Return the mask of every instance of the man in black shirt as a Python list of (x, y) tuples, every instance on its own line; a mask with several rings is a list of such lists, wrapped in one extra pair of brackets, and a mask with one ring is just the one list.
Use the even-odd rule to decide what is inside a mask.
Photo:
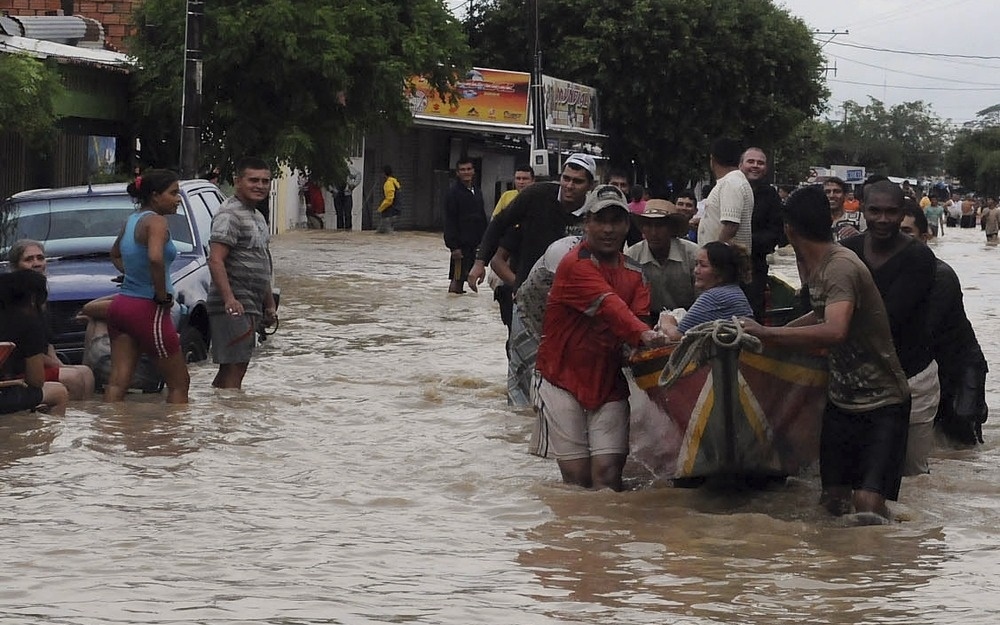
[(752, 227), (752, 281), (745, 289), (756, 319), (762, 322), (765, 309), (765, 295), (768, 279), (768, 265), (766, 257), (779, 245), (784, 241), (784, 224), (781, 212), (782, 204), (777, 192), (767, 181), (768, 165), (766, 154), (760, 148), (750, 147), (741, 156), (740, 169), (745, 175), (753, 190), (754, 204), (751, 223)]
[(868, 228), (863, 234), (842, 240), (841, 244), (855, 252), (870, 270), (887, 310), (893, 340), (899, 360), (908, 379), (912, 399), (906, 460), (903, 475), (912, 475), (929, 472), (927, 459), (933, 440), (933, 421), (940, 395), (940, 388), (927, 325), (927, 307), (935, 275), (935, 256), (925, 244), (901, 233), (905, 197), (900, 187), (888, 181), (865, 184), (863, 191), (863, 209)]
[(446, 197), (444, 216), (444, 241), (451, 253), (450, 285), (449, 293), (464, 294), (463, 285), (474, 262), (476, 248), (487, 226), (487, 221), (482, 193), (474, 184), (475, 168), (471, 160), (463, 157), (456, 164), (457, 179), (450, 188)]
[(517, 229), (517, 260), (514, 272), (516, 276), (515, 289), (521, 284), (534, 264), (551, 243), (569, 234), (582, 232), (582, 218), (575, 213), (583, 206), (588, 192), (593, 186), (596, 174), (596, 163), (590, 155), (575, 153), (567, 159), (558, 183), (536, 183), (521, 191), (508, 207), (496, 216), (488, 226), (480, 244), (475, 263), (468, 274), (468, 285), (476, 292), (485, 275), (485, 266), (494, 255), (502, 239)]
[[(933, 425), (954, 442), (965, 445), (982, 444), (982, 425), (989, 414), (985, 399), (985, 385), (988, 366), (974, 330), (965, 312), (961, 284), (956, 272), (941, 259), (936, 259), (936, 272), (928, 303), (927, 321), (934, 358), (938, 365), (938, 374), (941, 390), (940, 401)], [(916, 204), (907, 202), (900, 231), (925, 242), (929, 237), (929, 227), (926, 215)]]

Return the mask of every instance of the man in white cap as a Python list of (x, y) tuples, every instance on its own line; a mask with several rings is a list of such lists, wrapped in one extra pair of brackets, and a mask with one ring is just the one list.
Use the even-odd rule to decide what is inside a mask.
[(661, 345), (667, 338), (648, 326), (650, 294), (640, 267), (621, 252), (630, 224), (626, 198), (616, 186), (604, 185), (596, 189), (584, 207), (584, 239), (559, 262), (546, 306), (536, 364), (539, 375), (534, 403), (540, 422), (540, 436), (557, 459), (564, 482), (589, 488), (622, 490), (621, 476), (629, 449), (629, 419), (628, 386), (622, 371), (622, 346)]
[(508, 207), (493, 218), (481, 241), (475, 263), (467, 276), (471, 290), (477, 291), (485, 276), (485, 267), (496, 252), (502, 239), (517, 260), (513, 267), (516, 278), (514, 289), (524, 280), (531, 268), (551, 243), (567, 235), (579, 233), (581, 218), (575, 213), (583, 206), (587, 193), (593, 186), (596, 175), (596, 163), (589, 154), (575, 153), (566, 160), (559, 182), (534, 184), (521, 191)]
[(688, 232), (688, 217), (675, 205), (667, 200), (652, 199), (647, 201), (643, 212), (634, 216), (644, 237), (642, 241), (628, 248), (625, 254), (641, 266), (651, 291), (651, 317), (656, 320), (661, 311), (679, 308), (690, 308), (696, 298), (693, 279), (693, 271), (699, 246), (683, 237)]

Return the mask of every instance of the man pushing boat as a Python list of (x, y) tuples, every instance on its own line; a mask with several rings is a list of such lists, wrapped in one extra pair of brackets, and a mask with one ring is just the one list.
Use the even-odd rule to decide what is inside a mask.
[(829, 348), (830, 379), (827, 408), (823, 418), (820, 451), (820, 467), (823, 490), (822, 502), (832, 514), (846, 514), (853, 508), (862, 522), (885, 522), (889, 517), (886, 499), (897, 500), (906, 448), (910, 398), (908, 383), (893, 346), (886, 309), (868, 268), (854, 253), (831, 240), (829, 203), (821, 190), (806, 187), (792, 194), (785, 205), (785, 230), (809, 287), (812, 311), (783, 327), (765, 327), (748, 318), (740, 321), (746, 332), (769, 344), (800, 349)]
[(629, 448), (629, 418), (628, 387), (622, 371), (621, 344), (653, 346), (665, 344), (666, 337), (648, 326), (650, 294), (640, 266), (621, 252), (630, 225), (625, 195), (612, 185), (599, 186), (583, 206), (585, 239), (565, 256), (556, 270), (543, 321), (543, 329), (536, 364), (539, 375), (533, 396), (540, 423), (540, 437), (557, 458), (564, 482), (589, 488), (622, 489), (622, 473)]

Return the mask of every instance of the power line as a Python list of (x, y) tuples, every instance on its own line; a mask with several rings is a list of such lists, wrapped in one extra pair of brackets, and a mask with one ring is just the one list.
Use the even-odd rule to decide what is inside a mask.
[(867, 30), (871, 28), (878, 28), (883, 24), (889, 22), (893, 22), (897, 23), (911, 20), (922, 13), (933, 11), (938, 12), (942, 11), (947, 8), (967, 3), (972, 0), (955, 0), (938, 5), (933, 4), (925, 0), (920, 8), (916, 8), (911, 4), (907, 4), (897, 9), (890, 10), (854, 24), (848, 25), (848, 28), (853, 28), (857, 30)]
[(929, 91), (971, 92), (987, 92), (1000, 91), (1000, 87), (986, 88), (965, 88), (943, 87), (910, 86), (882, 84), (836, 79), (830, 79), (830, 82), (863, 86), (897, 89)]
[(828, 42), (833, 45), (841, 46), (865, 50), (914, 56), (923, 56), (933, 58), (948, 58), (978, 60), (1000, 60), (1000, 56), (969, 55), (908, 51), (853, 44), (835, 41)]
[(928, 80), (933, 80), (958, 84), (976, 85), (983, 86), (992, 86), (997, 84), (996, 82), (986, 83), (959, 80), (950, 78), (945, 78), (930, 76), (923, 74), (891, 69), (880, 65), (872, 64), (847, 57), (842, 57), (828, 53), (826, 54), (832, 58), (854, 63), (864, 66), (882, 70), (887, 72), (916, 77)]

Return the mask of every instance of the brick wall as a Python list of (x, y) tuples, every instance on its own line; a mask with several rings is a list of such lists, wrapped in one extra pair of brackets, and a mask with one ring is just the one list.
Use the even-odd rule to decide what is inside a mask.
[[(142, 0), (73, 0), (73, 14), (94, 19), (101, 23), (105, 31), (105, 37), (109, 47), (119, 51), (124, 50), (124, 39), (129, 27), (133, 6), (138, 5)], [(14, 16), (19, 16), (55, 14), (63, 8), (64, 0), (0, 0), (0, 11), (5, 11)]]

